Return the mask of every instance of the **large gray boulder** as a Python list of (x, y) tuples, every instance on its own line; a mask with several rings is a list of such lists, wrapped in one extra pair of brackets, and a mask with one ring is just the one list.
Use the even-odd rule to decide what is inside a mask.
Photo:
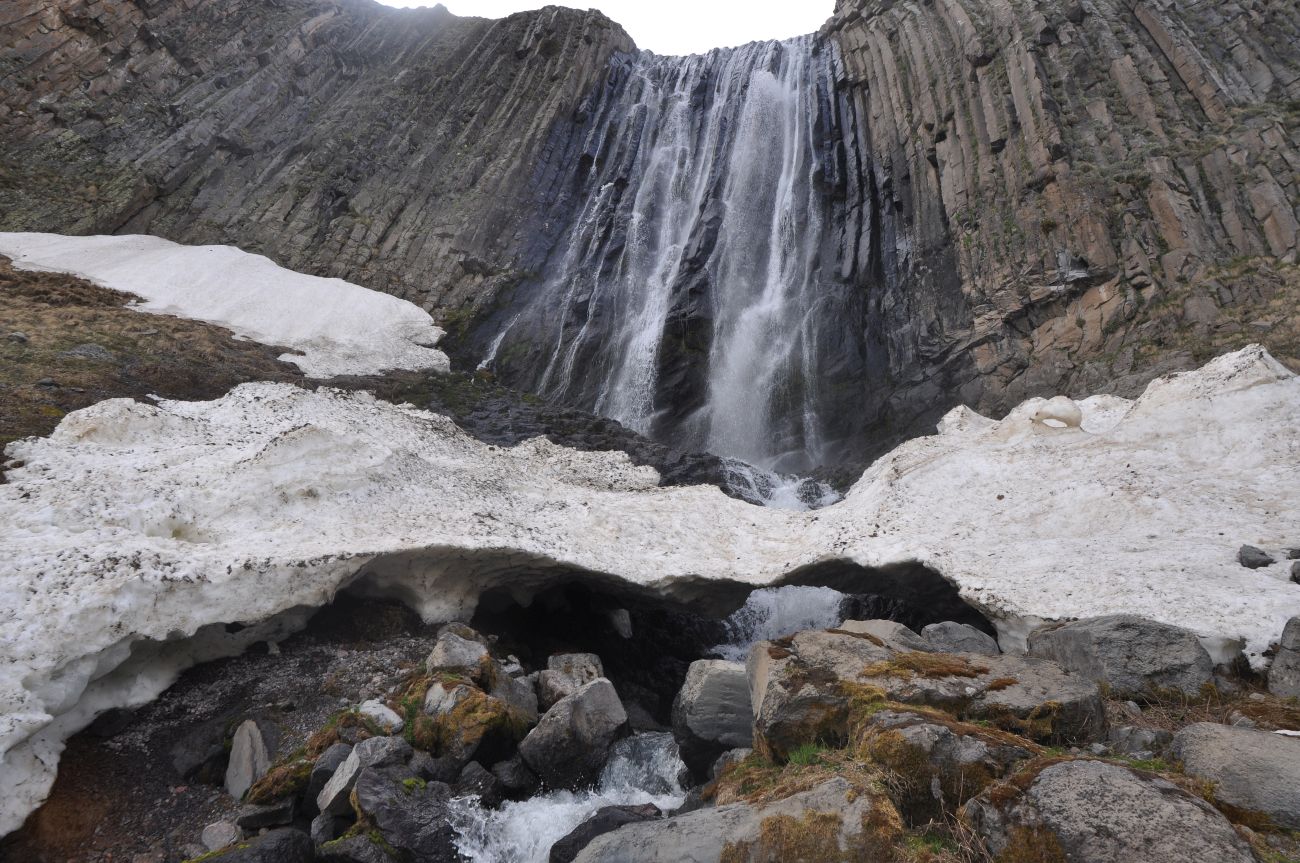
[(866, 635), (879, 640), (884, 646), (897, 650), (929, 651), (934, 649), (924, 638), (903, 624), (896, 621), (877, 619), (864, 621), (846, 620), (838, 627), (838, 631)]
[(1215, 799), (1242, 810), (1267, 816), (1276, 826), (1292, 830), (1300, 829), (1300, 739), (1259, 730), (1208, 723), (1197, 723), (1183, 729), (1176, 734), (1171, 745), (1171, 756), (1181, 762), (1187, 774), (1212, 782)]
[(752, 746), (754, 720), (746, 669), (743, 663), (720, 660), (697, 660), (690, 665), (684, 684), (675, 699), (672, 710), (672, 726), (683, 760), (697, 776), (703, 776), (713, 762), (725, 751)]
[(1111, 615), (1041, 628), (1028, 636), (1029, 655), (1053, 660), (1068, 670), (1107, 686), (1113, 695), (1125, 698), (1138, 698), (1151, 694), (1153, 690), (1176, 690), (1193, 696), (1213, 680), (1213, 661), (1196, 635), (1188, 630), (1132, 615)]
[(444, 628), (440, 633), (434, 646), (426, 660), (426, 668), (429, 673), (446, 672), (472, 676), (478, 673), (482, 661), (490, 655), (487, 646), (480, 641), (464, 637), (455, 630)]
[(799, 846), (800, 859), (855, 860), (871, 861), (886, 858), (887, 849), (901, 833), (901, 827), (888, 799), (855, 787), (843, 778), (834, 778), (810, 790), (762, 806), (734, 803), (695, 811), (665, 819), (630, 824), (595, 838), (574, 859), (579, 863), (719, 863), (725, 852), (727, 861), (759, 861), (782, 860), (782, 848), (769, 846), (773, 836), (762, 831), (765, 820), (783, 818), (796, 823), (815, 816), (836, 818), (841, 828), (827, 837), (823, 847), (816, 845), (817, 839), (807, 838)]
[(576, 693), (561, 700), (545, 714), (519, 745), (519, 753), (527, 765), (551, 788), (577, 788), (591, 783), (598, 777), (611, 747), (627, 730), (627, 715), (612, 684), (603, 677), (582, 686)]
[(266, 774), (270, 768), (271, 757), (260, 727), (254, 720), (246, 720), (237, 728), (233, 737), (228, 764), (225, 776), (225, 786), (229, 794), (237, 800), (241, 800), (249, 788)]
[(1278, 651), (1269, 670), (1268, 679), (1269, 690), (1276, 696), (1287, 698), (1300, 696), (1300, 617), (1293, 617), (1286, 624), (1280, 642)]
[(996, 786), (965, 805), (963, 815), (984, 840), (997, 860), (1068, 860), (1075, 863), (1255, 863), (1249, 845), (1239, 836), (1229, 821), (1208, 803), (1165, 780), (1105, 762), (1077, 760), (1048, 765), (1023, 790), (1007, 785)]
[(314, 763), (310, 773), (305, 795), (306, 799), (314, 802), (330, 779), (351, 753), (353, 747), (345, 743), (339, 742), (332, 745), (321, 754)]
[(317, 797), (317, 807), (320, 812), (333, 815), (345, 814), (350, 808), (349, 796), (361, 771), (369, 767), (388, 767), (405, 765), (413, 756), (413, 749), (403, 738), (377, 737), (368, 739), (357, 744), (342, 763), (333, 773)]
[(602, 660), (596, 654), (588, 653), (573, 653), (571, 654), (560, 654), (549, 656), (547, 666), (548, 670), (558, 671), (568, 676), (581, 686), (591, 682), (604, 676)]
[(535, 680), (535, 692), (539, 708), (544, 711), (548, 710), (562, 699), (575, 693), (581, 685), (575, 679), (564, 671), (548, 669), (544, 669), (537, 673)]
[(455, 833), (448, 818), (447, 806), (453, 792), (445, 784), (420, 780), (409, 775), (409, 771), (399, 767), (367, 767), (358, 776), (353, 793), (357, 815), (378, 830), (384, 841), (404, 858), (425, 863), (456, 863), (460, 859), (454, 845)]
[(997, 641), (987, 634), (969, 625), (953, 622), (943, 622), (925, 626), (922, 630), (921, 637), (931, 650), (943, 652), (989, 655), (997, 655), (1001, 652)]

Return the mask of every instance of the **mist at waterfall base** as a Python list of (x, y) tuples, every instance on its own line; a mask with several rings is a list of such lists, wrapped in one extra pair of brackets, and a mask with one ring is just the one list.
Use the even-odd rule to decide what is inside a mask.
[[(734, 458), (778, 478), (776, 482), (839, 461), (846, 450), (859, 446), (865, 419), (852, 409), (865, 376), (865, 290), (853, 279), (853, 262), (840, 261), (839, 232), (853, 230), (857, 216), (845, 213), (846, 157), (837, 130), (842, 122), (834, 85), (834, 47), (810, 36), (687, 57), (661, 57), (646, 53), (615, 59), (606, 90), (584, 102), (579, 112), (587, 118), (576, 218), (543, 273), (520, 289), (484, 335), (482, 364), (511, 385), (601, 414), (677, 449)], [(810, 504), (820, 493), (791, 487), (776, 499)]]
[[(526, 800), (506, 802), (494, 810), (481, 806), (477, 797), (461, 797), (451, 801), (450, 818), (457, 835), (456, 847), (472, 863), (547, 863), (551, 847), (603, 807), (652, 804), (667, 813), (681, 806), (687, 796), (679, 781), (685, 769), (672, 734), (664, 732), (639, 733), (616, 744), (596, 786), (589, 790), (549, 792)], [(714, 656), (743, 662), (753, 644), (810, 629), (827, 629), (840, 624), (847, 595), (826, 587), (787, 586), (759, 589), (750, 594), (745, 605), (726, 619), (727, 641), (711, 649)]]

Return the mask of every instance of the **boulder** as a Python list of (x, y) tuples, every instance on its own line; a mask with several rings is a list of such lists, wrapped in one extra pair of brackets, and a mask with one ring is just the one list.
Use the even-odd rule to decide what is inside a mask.
[(549, 855), (549, 863), (571, 863), (586, 846), (597, 837), (609, 833), (626, 825), (656, 819), (662, 816), (662, 812), (652, 803), (634, 806), (610, 806), (599, 809), (580, 825), (553, 845)]
[(367, 700), (356, 709), (359, 714), (374, 723), (386, 733), (393, 734), (401, 731), (404, 725), (403, 719), (393, 710), (378, 700)]
[(840, 631), (872, 636), (891, 649), (900, 650), (929, 651), (933, 649), (927, 641), (908, 627), (895, 621), (877, 619), (865, 621), (849, 620), (843, 621), (838, 628)]
[(314, 858), (314, 847), (308, 834), (294, 829), (282, 828), (268, 832), (246, 844), (240, 843), (235, 849), (219, 856), (220, 863), (311, 863)]
[(345, 743), (340, 742), (332, 745), (319, 756), (313, 765), (305, 792), (305, 800), (315, 801), (324, 787), (337, 770), (347, 759), (353, 747)]
[(745, 665), (721, 660), (697, 660), (690, 665), (684, 684), (675, 698), (672, 710), (672, 728), (684, 762), (698, 776), (703, 776), (713, 762), (725, 751), (752, 746), (754, 720)]
[(752, 748), (741, 748), (725, 752), (719, 756), (709, 768), (708, 780), (718, 779), (728, 768), (740, 763), (753, 754)]
[(611, 747), (627, 730), (627, 717), (613, 685), (606, 679), (600, 677), (554, 705), (520, 743), (519, 753), (527, 764), (547, 786), (554, 788), (577, 788), (591, 783), (597, 778)]
[(614, 831), (595, 837), (575, 858), (576, 863), (715, 863), (724, 859), (732, 863), (747, 861), (852, 860), (872, 861), (890, 859), (893, 845), (902, 835), (902, 823), (887, 798), (850, 784), (845, 778), (833, 778), (809, 790), (762, 806), (734, 803), (696, 810), (679, 816), (627, 824)]
[(1171, 756), (1181, 762), (1186, 774), (1213, 782), (1213, 795), (1218, 802), (1253, 815), (1263, 815), (1275, 826), (1290, 830), (1300, 830), (1300, 739), (1259, 730), (1208, 723), (1196, 723), (1181, 730), (1174, 737), (1171, 747)]
[(201, 833), (201, 842), (209, 852), (219, 850), (227, 847), (242, 839), (244, 834), (240, 827), (229, 821), (219, 821), (206, 826)]
[(310, 827), (310, 835), (314, 844), (320, 845), (333, 840), (339, 836), (343, 819), (337, 816), (326, 813), (320, 813), (312, 821)]
[(943, 622), (929, 625), (922, 629), (921, 637), (931, 650), (950, 653), (962, 653), (988, 655), (997, 655), (1001, 652), (997, 641), (989, 635), (969, 625), (952, 622)]
[(492, 676), (492, 681), (489, 694), (504, 703), (518, 720), (530, 727), (536, 723), (539, 717), (539, 700), (534, 687), (507, 673), (504, 667), (499, 664), (494, 664), (495, 672)]
[(1131, 758), (1141, 760), (1149, 760), (1162, 754), (1172, 741), (1173, 733), (1163, 730), (1124, 726), (1110, 730), (1109, 741), (1113, 752)]
[(575, 693), (580, 685), (573, 677), (563, 671), (546, 669), (538, 672), (535, 681), (537, 702), (540, 709), (544, 711), (548, 710), (562, 699)]
[(509, 759), (499, 762), (492, 767), (491, 771), (500, 783), (504, 791), (513, 798), (523, 798), (533, 795), (540, 786), (541, 782), (539, 777), (531, 770), (519, 755), (516, 754)]
[(402, 858), (428, 863), (458, 863), (460, 858), (454, 844), (455, 833), (448, 819), (447, 806), (452, 791), (443, 783), (430, 783), (409, 775), (409, 771), (399, 767), (367, 767), (358, 775), (353, 793), (357, 816), (378, 831), (387, 845), (398, 851)]
[(416, 751), (407, 765), (411, 773), (427, 781), (441, 782), (450, 784), (457, 779), (464, 764), (460, 759), (452, 756), (435, 757), (426, 752)]
[(465, 675), (471, 677), (478, 674), (481, 662), (489, 656), (488, 648), (483, 642), (464, 637), (455, 630), (444, 627), (437, 639), (434, 646), (426, 660), (426, 669), (431, 674), (439, 671)]
[(477, 762), (473, 761), (467, 764), (452, 787), (452, 791), (455, 797), (474, 796), (479, 798), (482, 805), (488, 808), (497, 808), (505, 797), (505, 790), (498, 778)]
[(1269, 691), (1278, 697), (1287, 698), (1300, 696), (1300, 617), (1293, 617), (1287, 622), (1279, 643), (1279, 649), (1273, 660), (1268, 676)]
[(965, 805), (961, 815), (977, 831), (997, 860), (1066, 861), (1073, 863), (1194, 863), (1252, 863), (1255, 859), (1248, 845), (1220, 812), (1198, 797), (1161, 778), (1105, 762), (1078, 760), (1046, 764), (1030, 782), (1022, 772), (1013, 783), (998, 784)]
[(414, 753), (411, 747), (403, 738), (377, 737), (360, 742), (352, 750), (326, 783), (317, 798), (317, 806), (320, 812), (335, 815), (345, 814), (350, 808), (349, 796), (360, 772), (369, 767), (387, 767), (405, 765)]
[(1111, 615), (1041, 628), (1029, 635), (1029, 655), (1053, 660), (1072, 672), (1103, 684), (1117, 697), (1126, 698), (1147, 696), (1154, 690), (1174, 690), (1194, 695), (1213, 680), (1213, 662), (1197, 636), (1188, 630), (1130, 615)]
[(554, 654), (548, 658), (547, 669), (564, 673), (581, 686), (600, 678), (604, 677), (603, 665), (598, 655), (588, 653)]
[(1035, 756), (1039, 750), (1015, 742), (1015, 738), (984, 728), (948, 720), (939, 716), (892, 710), (882, 710), (871, 716), (865, 745), (872, 760), (891, 769), (897, 778), (889, 783), (890, 795), (906, 823), (919, 826), (942, 817), (1011, 772), (1017, 765)]
[(328, 842), (316, 851), (316, 863), (395, 863), (394, 858), (367, 833)]
[(229, 794), (237, 800), (241, 799), (252, 785), (264, 776), (270, 768), (271, 758), (261, 730), (254, 720), (246, 720), (237, 728), (233, 737), (228, 764), (225, 776), (225, 786)]
[(293, 822), (296, 808), (296, 798), (292, 796), (268, 805), (245, 806), (240, 809), (235, 819), (235, 824), (243, 831), (254, 833), (264, 828), (288, 825)]
[(882, 699), (898, 703), (939, 708), (967, 721), (985, 720), (1001, 728), (1043, 742), (1082, 745), (1105, 737), (1105, 714), (1098, 685), (1078, 675), (1072, 675), (1051, 661), (1008, 655), (991, 656), (891, 650), (878, 636), (842, 630), (800, 633), (781, 642), (757, 644), (750, 654), (747, 667), (755, 713), (755, 750), (781, 761), (796, 747), (812, 741), (836, 742), (847, 737), (851, 706), (856, 699)]
[(1250, 545), (1242, 545), (1237, 554), (1237, 561), (1246, 568), (1255, 569), (1271, 566), (1275, 563), (1275, 559), (1263, 550)]

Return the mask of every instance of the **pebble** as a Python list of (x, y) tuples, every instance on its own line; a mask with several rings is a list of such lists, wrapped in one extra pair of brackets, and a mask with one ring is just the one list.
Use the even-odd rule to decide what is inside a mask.
[(36, 382), (36, 386), (47, 388), (58, 388), (58, 384), (54, 379), (46, 377), (41, 379)]
[(29, 338), (25, 333), (19, 332), (12, 332), (7, 335), (7, 340), (18, 344), (28, 344)]

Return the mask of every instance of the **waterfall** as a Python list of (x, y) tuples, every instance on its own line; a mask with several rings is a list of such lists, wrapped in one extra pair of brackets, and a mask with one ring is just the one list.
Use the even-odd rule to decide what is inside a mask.
[(727, 640), (711, 649), (719, 657), (735, 661), (745, 661), (752, 646), (758, 642), (774, 640), (802, 631), (832, 628), (839, 625), (844, 619), (847, 595), (830, 588), (811, 586), (786, 586), (753, 590), (743, 606), (726, 619)]
[(853, 392), (864, 357), (861, 291), (842, 275), (838, 211), (846, 196), (833, 47), (810, 36), (783, 42), (760, 43), (683, 58), (642, 54), (615, 60), (608, 89), (584, 109), (591, 117), (580, 161), (581, 202), (569, 235), (536, 285), (529, 287), (492, 341), (486, 362), (514, 385), (615, 418), (632, 429), (681, 447), (733, 457), (768, 470), (797, 471), (828, 462), (836, 436), (844, 437), (844, 404)]

